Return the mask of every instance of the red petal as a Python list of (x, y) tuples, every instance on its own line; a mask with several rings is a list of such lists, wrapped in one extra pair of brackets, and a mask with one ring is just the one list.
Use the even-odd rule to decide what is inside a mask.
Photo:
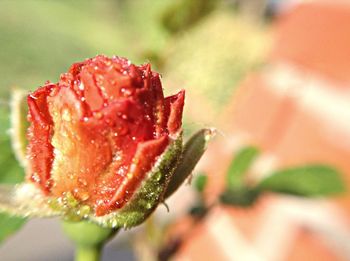
[(92, 73), (85, 69), (83, 69), (80, 78), (81, 76), (81, 83), (83, 88), (82, 92), (86, 102), (89, 106), (90, 110), (94, 111), (98, 110), (102, 108), (104, 103), (104, 99), (102, 95), (102, 93), (99, 87), (97, 86)]
[(93, 111), (101, 109), (103, 105), (107, 105), (111, 102), (120, 97), (129, 97), (134, 94), (135, 89), (142, 87), (143, 80), (142, 79), (142, 71), (134, 65), (129, 64), (127, 60), (119, 58), (112, 59), (102, 56), (97, 57), (86, 61), (86, 62), (77, 78), (80, 78), (84, 85), (84, 96)]
[(144, 178), (148, 171), (150, 171), (156, 161), (157, 157), (163, 153), (169, 142), (168, 136), (164, 136), (158, 139), (147, 141), (139, 144), (132, 164), (130, 168), (129, 173), (123, 178), (121, 183), (118, 187), (114, 194), (113, 198), (106, 204), (101, 204), (97, 206), (96, 211), (96, 216), (101, 216), (106, 214), (110, 211), (119, 208), (125, 204), (131, 197)]
[(55, 85), (48, 85), (38, 89), (37, 91), (29, 95), (27, 99), (29, 110), (29, 118), (31, 125), (28, 131), (28, 137), (29, 141), (28, 152), (31, 164), (30, 169), (30, 179), (34, 182), (40, 185), (41, 189), (45, 192), (48, 193), (50, 189), (49, 178), (50, 180), (50, 173), (52, 165), (53, 155), (53, 148), (51, 144), (52, 128), (52, 119), (49, 113), (47, 98), (51, 92)]
[(52, 190), (52, 194), (59, 197), (65, 192), (71, 191), (80, 201), (86, 201), (90, 198), (98, 177), (112, 163), (112, 150), (108, 135), (106, 135), (106, 127), (102, 122), (90, 120), (86, 121), (83, 120), (84, 110), (83, 104), (76, 96), (75, 92), (71, 88), (62, 87), (57, 95), (49, 98), (50, 104), (50, 112), (53, 116), (54, 126), (54, 133), (52, 139), (52, 143), (55, 148), (55, 157), (52, 170), (52, 178), (54, 182)]
[(170, 96), (165, 99), (165, 112), (166, 112), (168, 116), (167, 121), (167, 127), (170, 134), (176, 133), (181, 127), (182, 123), (182, 116), (184, 104), (185, 92), (186, 91), (182, 90), (177, 94), (172, 96)]
[(153, 106), (155, 111), (154, 110), (155, 120), (155, 130), (157, 135), (159, 136), (163, 133), (166, 132), (165, 122), (166, 120), (166, 116), (164, 112), (165, 102), (161, 83), (159, 74), (153, 72), (151, 81), (152, 85), (152, 88), (151, 93), (153, 94), (154, 98)]

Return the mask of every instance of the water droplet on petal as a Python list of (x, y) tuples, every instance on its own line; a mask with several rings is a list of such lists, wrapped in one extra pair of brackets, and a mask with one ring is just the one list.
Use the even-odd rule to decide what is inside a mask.
[(82, 201), (87, 201), (85, 200), (89, 199), (89, 195), (87, 191), (82, 190), (78, 188), (75, 188), (74, 191), (73, 191), (77, 198), (78, 198)]
[(70, 122), (72, 118), (71, 117), (70, 111), (68, 109), (64, 109), (62, 113), (62, 119), (69, 122), (69, 120)]
[(95, 118), (100, 119), (104, 116), (103, 115), (101, 112), (95, 112), (94, 115)]
[(37, 174), (39, 173), (34, 172), (31, 177), (34, 182), (39, 183), (40, 183), (41, 180), (39, 175)]
[(88, 183), (87, 183), (86, 179), (79, 177), (78, 180), (78, 184), (83, 187), (86, 187)]

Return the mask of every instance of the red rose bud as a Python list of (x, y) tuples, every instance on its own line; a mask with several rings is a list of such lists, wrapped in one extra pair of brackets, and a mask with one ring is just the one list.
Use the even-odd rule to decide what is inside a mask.
[[(138, 66), (133, 65), (125, 58), (98, 56), (72, 66), (68, 73), (62, 75), (60, 81), (56, 84), (48, 83), (23, 99), (22, 92), (17, 92), (12, 103), (12, 137), (15, 153), (27, 172), (27, 180), (15, 186), (7, 185), (0, 185), (0, 211), (5, 211), (17, 216), (41, 217), (60, 216), (71, 221), (86, 219), (106, 227), (132, 227), (141, 223), (153, 212), (155, 208), (175, 191), (190, 174), (206, 149), (207, 144), (215, 132), (211, 129), (204, 129), (199, 131), (183, 145), (182, 140), (181, 121), (184, 102), (184, 90), (176, 95), (164, 98), (159, 75), (151, 70), (149, 64)], [(22, 119), (27, 113), (30, 125), (27, 131), (28, 146), (22, 130), (27, 128)], [(25, 99), (28, 104), (28, 110), (23, 106)]]
[[(181, 123), (185, 92), (181, 90), (178, 94), (164, 98), (159, 74), (151, 70), (150, 64), (138, 66), (132, 64), (126, 58), (98, 56), (80, 63), (73, 64), (67, 73), (61, 75), (60, 81), (56, 84), (48, 83), (29, 95), (27, 99), (29, 109), (28, 118), (31, 123), (27, 134), (29, 142), (27, 149), (28, 166), (27, 171), (28, 179), (37, 185), (46, 196), (57, 200), (53, 202), (76, 208), (81, 212), (92, 212), (95, 217), (104, 216), (114, 211), (133, 208), (128, 203), (138, 196), (138, 206), (152, 204), (147, 208), (151, 210), (160, 198), (180, 157), (182, 149), (181, 134)], [(142, 192), (143, 188), (158, 196), (150, 197)], [(146, 181), (152, 178), (153, 182), (148, 185)], [(161, 162), (166, 157), (167, 163)], [(161, 174), (165, 171), (166, 175)]]

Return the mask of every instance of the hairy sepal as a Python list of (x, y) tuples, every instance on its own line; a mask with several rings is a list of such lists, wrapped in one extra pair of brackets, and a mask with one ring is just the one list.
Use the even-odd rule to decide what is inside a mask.
[(131, 228), (140, 224), (153, 212), (160, 202), (163, 202), (165, 191), (177, 165), (182, 157), (182, 133), (176, 134), (176, 136), (168, 146), (166, 150), (159, 158), (151, 171), (147, 173), (145, 179), (127, 204), (122, 208), (107, 215), (99, 217), (93, 216), (88, 217), (90, 220), (102, 226), (107, 227)]

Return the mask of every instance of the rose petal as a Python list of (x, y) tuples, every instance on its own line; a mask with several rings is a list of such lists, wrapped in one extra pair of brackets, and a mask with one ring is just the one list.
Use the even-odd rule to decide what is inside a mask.
[(139, 186), (145, 175), (153, 166), (157, 157), (164, 151), (169, 142), (168, 136), (164, 136), (157, 139), (144, 142), (139, 144), (132, 164), (130, 168), (129, 173), (123, 178), (122, 182), (118, 187), (112, 199), (106, 204), (100, 204), (96, 209), (96, 215), (101, 216), (107, 214), (111, 210), (122, 207), (124, 203), (128, 201), (133, 194), (136, 188)]
[(165, 111), (166, 111), (168, 116), (167, 119), (167, 127), (170, 134), (174, 134), (175, 133), (181, 128), (182, 122), (182, 116), (184, 104), (185, 92), (186, 91), (182, 90), (177, 94), (172, 96), (170, 96), (165, 99), (165, 107), (166, 107)]
[(53, 116), (54, 126), (54, 133), (52, 139), (52, 143), (54, 147), (54, 158), (52, 170), (52, 177), (54, 181), (54, 185), (52, 189), (52, 194), (56, 196), (61, 196), (66, 192), (72, 192), (80, 201), (88, 200), (98, 175), (105, 170), (112, 160), (112, 152), (111, 145), (105, 133), (105, 126), (100, 124), (94, 124), (94, 122), (85, 122), (83, 117), (84, 113), (83, 107), (81, 102), (71, 88), (61, 88), (57, 95), (49, 98), (50, 104), (50, 112)]
[(29, 142), (28, 151), (30, 162), (30, 179), (34, 182), (40, 185), (41, 189), (46, 193), (49, 192), (50, 186), (49, 182), (53, 156), (53, 148), (50, 142), (52, 134), (52, 119), (49, 113), (47, 98), (51, 92), (57, 86), (52, 85), (48, 85), (38, 89), (37, 91), (29, 95), (27, 99), (29, 110), (29, 114), (28, 114), (31, 125), (28, 130), (28, 136)]
[(96, 85), (93, 74), (88, 71), (87, 69), (83, 69), (83, 70), (80, 77), (81, 82), (79, 87), (82, 91), (85, 101), (89, 106), (92, 112), (100, 109), (103, 107), (104, 101), (104, 100), (101, 89)]

